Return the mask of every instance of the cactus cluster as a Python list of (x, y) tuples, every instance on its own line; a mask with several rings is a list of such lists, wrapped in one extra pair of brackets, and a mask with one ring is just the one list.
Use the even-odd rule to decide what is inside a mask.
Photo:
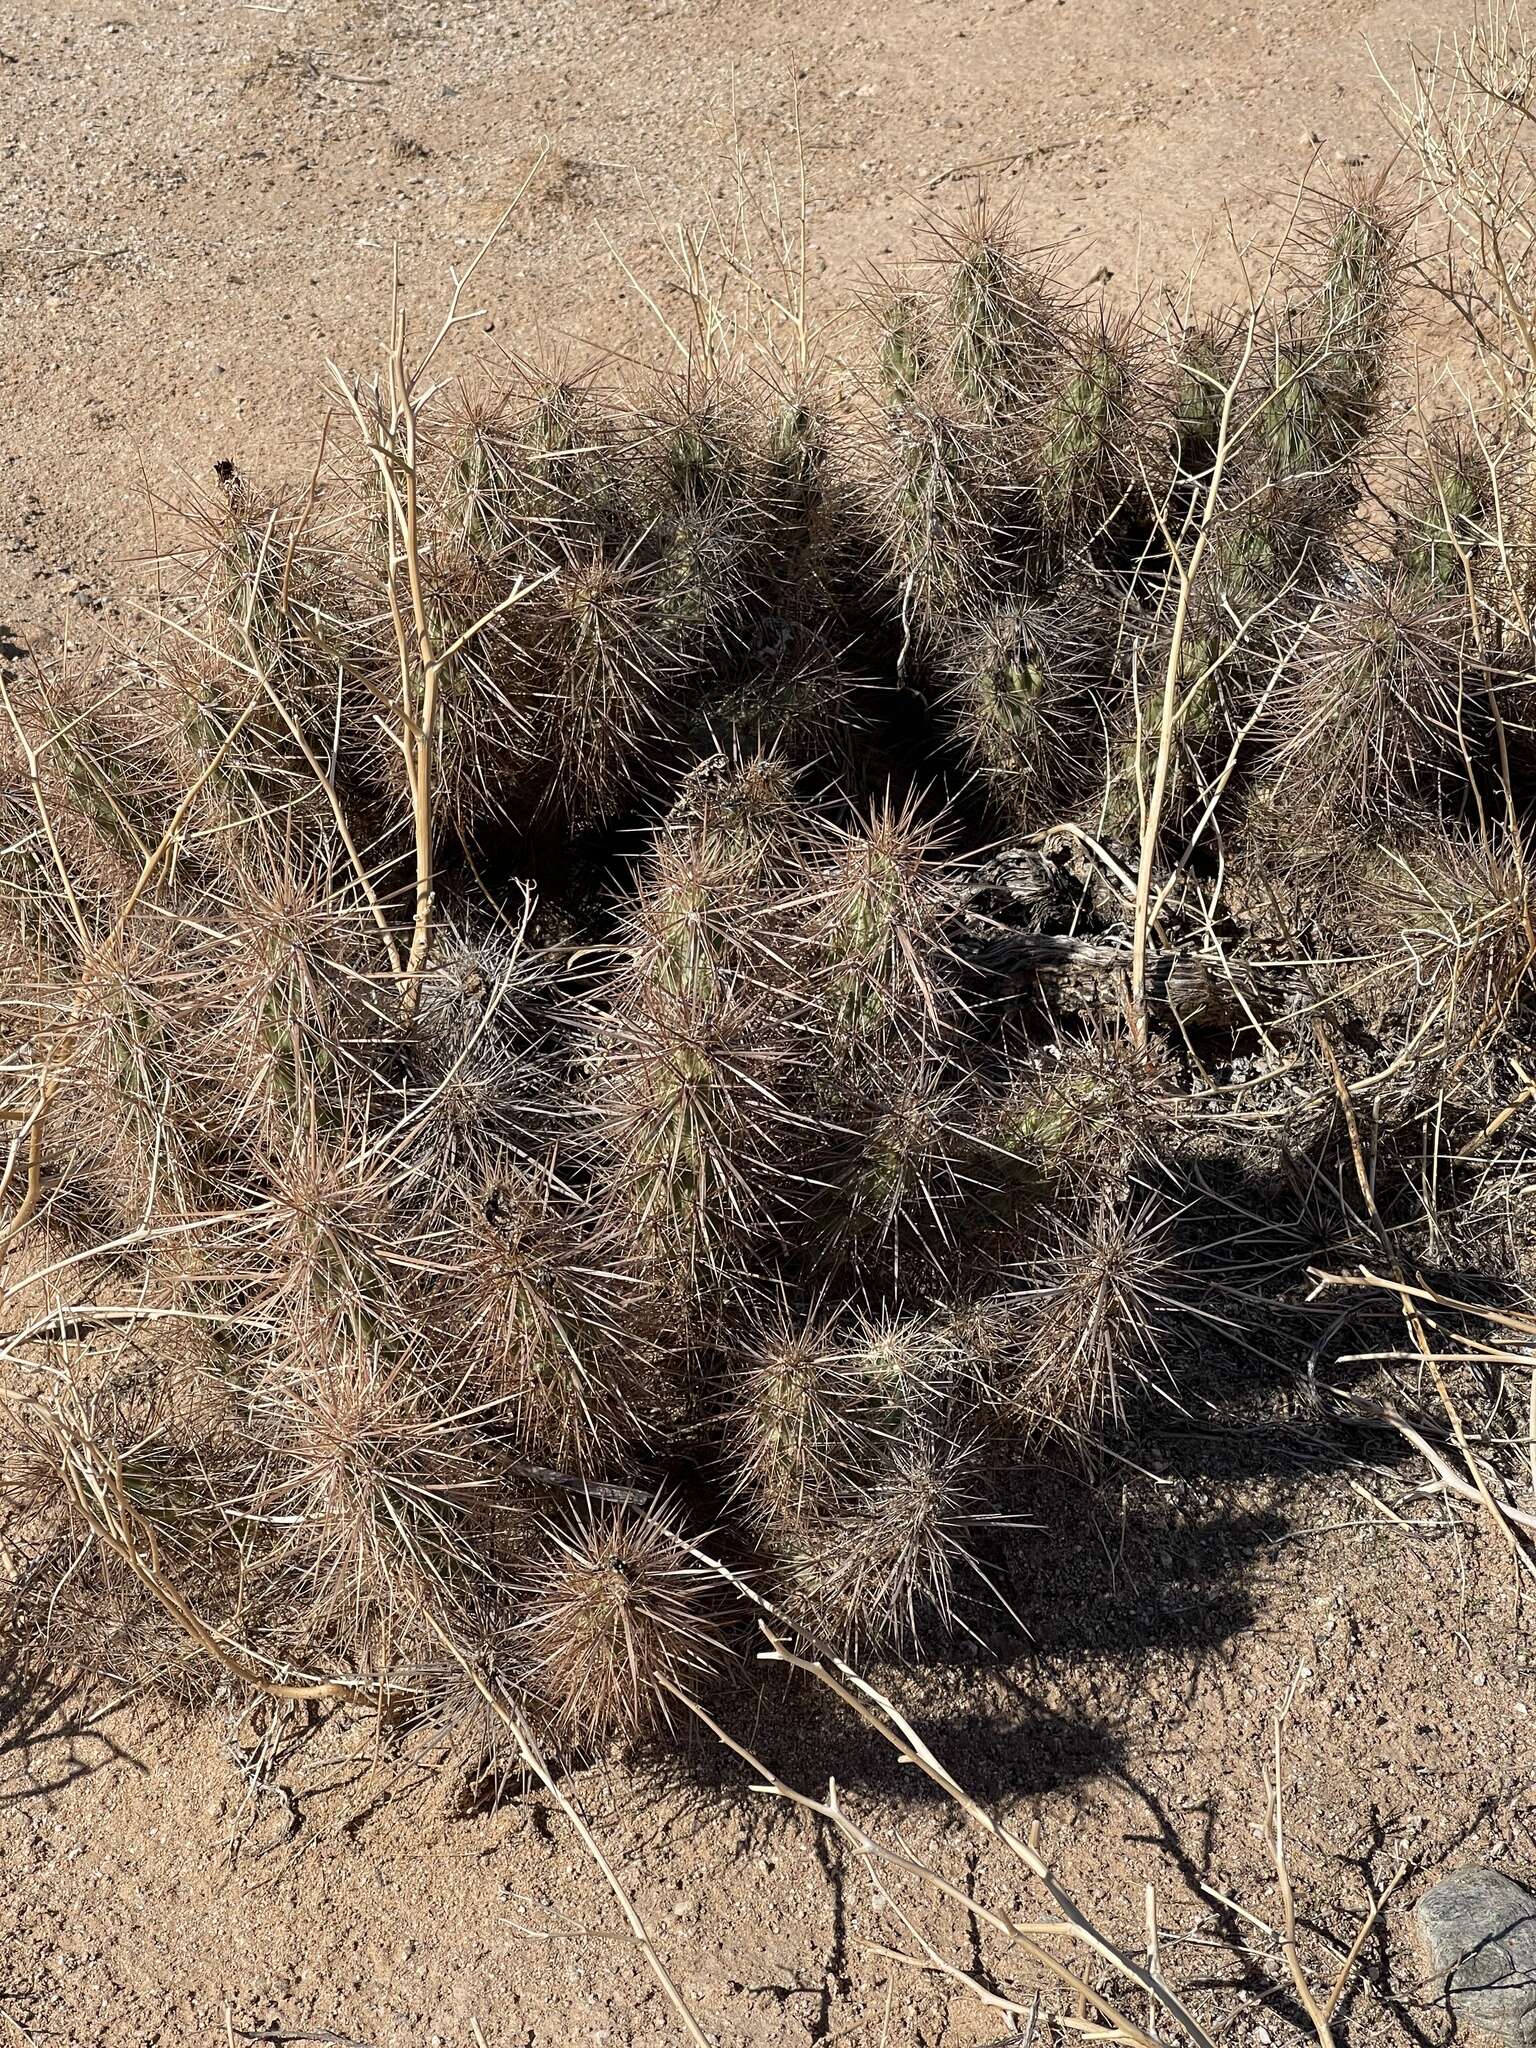
[[(473, 403), (396, 384), (351, 394), (367, 443), (356, 467), (331, 451), (306, 490), (269, 496), (227, 466), (191, 525), (154, 643), (89, 679), (20, 669), (6, 679), (0, 922), (14, 1140), (4, 1184), (15, 1341), (3, 1468), (18, 1622), (109, 1668), (375, 1702), (483, 1732), (446, 1641), (564, 1746), (642, 1733), (730, 1662), (743, 1633), (733, 1574), (826, 1642), (910, 1649), (980, 1598), (1032, 1461), (1093, 1461), (1201, 1351), (1235, 1210), (1221, 1195), (1233, 1159), (1289, 1223), (1325, 1204), (1343, 1143), (1313, 1025), (1323, 1017), (1360, 1072), (1409, 1047), (1372, 1113), (1415, 1127), (1438, 1104), (1447, 1148), (1515, 1053), (1536, 958), (1518, 776), (1532, 720), (1495, 464), (1478, 434), (1439, 429), (1405, 452), (1386, 433), (1401, 270), (1399, 225), (1373, 195), (1321, 201), (1304, 261), (1241, 317), (1135, 319), (1070, 294), (981, 208), (881, 302), (860, 391), (724, 368), (637, 396), (532, 375)], [(1367, 479), (1398, 462), (1396, 513), (1373, 520)], [(1153, 894), (1138, 980), (1132, 940), (1139, 867)]]

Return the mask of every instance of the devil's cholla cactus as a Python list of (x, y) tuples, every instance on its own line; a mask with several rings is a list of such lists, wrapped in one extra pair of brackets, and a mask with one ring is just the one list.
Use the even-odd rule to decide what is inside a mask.
[[(1399, 261), (1394, 223), (1360, 197), (1322, 209), (1313, 271), (1251, 314), (1154, 327), (1073, 298), (983, 211), (953, 231), (935, 284), (890, 292), (858, 426), (817, 388), (704, 378), (642, 405), (558, 381), (416, 415), (406, 457), (385, 395), (358, 396), (372, 460), (289, 500), (227, 475), (195, 526), (191, 574), (152, 659), (94, 682), (19, 672), (8, 683), (2, 882), (8, 1031), (32, 1097), (18, 1099), (7, 1245), (42, 1364), (5, 1410), (18, 1617), (98, 1662), (398, 1703), (486, 1733), (443, 1646), (448, 1642), (564, 1744), (662, 1726), (668, 1693), (714, 1681), (741, 1626), (733, 1573), (817, 1639), (910, 1648), (978, 1595), (1010, 1518), (1009, 1477), (1037, 1458), (1081, 1461), (1171, 1397), (1222, 1247), (1248, 1227), (1222, 1208), (1222, 1069), (1278, 1032), (1304, 1068), (1311, 1040), (1263, 1002), (1244, 949), (1315, 962), (1295, 1001), (1398, 1016), (1466, 1063), (1521, 1013), (1536, 947), (1511, 759), (1527, 748), (1527, 679), (1497, 607), (1499, 495), (1479, 436), (1440, 428), (1410, 458), (1394, 530), (1353, 521), (1389, 369)], [(1162, 791), (1143, 1011), (1133, 1008), (1129, 932), (1154, 780)], [(1311, 1199), (1276, 1124), (1242, 1127), (1244, 1172), (1273, 1171), (1272, 1203)]]

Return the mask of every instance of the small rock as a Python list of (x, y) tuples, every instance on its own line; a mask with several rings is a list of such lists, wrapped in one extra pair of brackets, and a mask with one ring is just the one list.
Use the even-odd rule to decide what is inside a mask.
[(1418, 1927), (1435, 1976), (1435, 1991), (1456, 2023), (1477, 2030), (1510, 2048), (1536, 2048), (1536, 1894), (1496, 1870), (1470, 1865), (1439, 1882), (1417, 1905)]

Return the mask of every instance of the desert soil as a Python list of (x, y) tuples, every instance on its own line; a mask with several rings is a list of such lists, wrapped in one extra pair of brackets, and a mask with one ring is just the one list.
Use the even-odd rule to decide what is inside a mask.
[[(8, 173), (0, 232), (6, 485), (0, 495), (0, 628), (44, 645), (127, 633), (166, 502), (206, 484), (221, 456), (258, 475), (302, 472), (324, 407), (324, 361), (368, 366), (386, 321), (392, 247), (424, 304), (537, 164), (529, 195), (477, 282), (479, 348), (664, 362), (667, 342), (632, 279), (661, 280), (664, 225), (727, 184), (734, 103), (747, 144), (784, 151), (794, 96), (811, 154), (813, 272), (830, 297), (906, 251), (923, 213), (961, 198), (977, 166), (1077, 283), (1105, 270), (1127, 295), (1182, 281), (1202, 247), (1214, 278), (1232, 276), (1227, 210), (1240, 236), (1274, 224), (1311, 160), (1386, 168), (1394, 150), (1366, 40), (1390, 74), (1440, 23), (1418, 4), (1176, 0), (868, 0), (859, 8), (671, 0), (12, 0), (0, 20), (0, 127)], [(1141, 1448), (1157, 1476), (1040, 1483), (1010, 1566), (1008, 1595), (1027, 1634), (891, 1682), (959, 1773), (1021, 1828), (1036, 1818), (1064, 1877), (1125, 1941), (1145, 1942), (1144, 1886), (1155, 1881), (1163, 1961), (1242, 2048), (1301, 2038), (1295, 1999), (1272, 1989), (1276, 1898), (1262, 1830), (1271, 1716), (1301, 1674), (1286, 1737), (1291, 1854), (1308, 1960), (1326, 1982), (1374, 1896), (1406, 1864), (1346, 2012), (1351, 2043), (1442, 2040), (1408, 1933), (1412, 1900), (1452, 1863), (1485, 1858), (1526, 1876), (1536, 1863), (1535, 1679), (1504, 1554), (1369, 1445), (1326, 1452), (1273, 1425), (1286, 1396), (1253, 1388), (1254, 1422), (1191, 1426)], [(0, 2039), (116, 2047), (271, 2039), (498, 2048), (671, 2039), (676, 2031), (601, 1882), (543, 1796), (521, 1791), (469, 1815), (453, 1771), (382, 1766), (364, 1728), (259, 1728), (230, 1714), (62, 1695), (0, 1647)], [(748, 1774), (700, 1739), (672, 1766), (615, 1758), (569, 1779), (711, 2041), (771, 2048), (821, 2040), (975, 2048), (1006, 2029), (959, 1988), (895, 1963), (867, 1881), (817, 1825), (751, 1794)], [(1015, 1883), (950, 1813), (801, 1690), (727, 1704), (732, 1726), (812, 1791), (833, 1772), (853, 1808), (1006, 1907)], [(934, 1925), (962, 1963), (972, 1934), (956, 1913)]]

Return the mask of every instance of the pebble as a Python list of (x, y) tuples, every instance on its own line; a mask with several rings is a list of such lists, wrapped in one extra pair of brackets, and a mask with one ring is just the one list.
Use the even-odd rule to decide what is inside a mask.
[(1455, 1872), (1433, 1887), (1418, 1904), (1416, 1919), (1433, 1974), (1435, 1998), (1442, 2002), (1456, 2027), (1474, 2030), (1508, 2048), (1536, 2048), (1536, 1894), (1495, 1869), (1473, 1865)]

